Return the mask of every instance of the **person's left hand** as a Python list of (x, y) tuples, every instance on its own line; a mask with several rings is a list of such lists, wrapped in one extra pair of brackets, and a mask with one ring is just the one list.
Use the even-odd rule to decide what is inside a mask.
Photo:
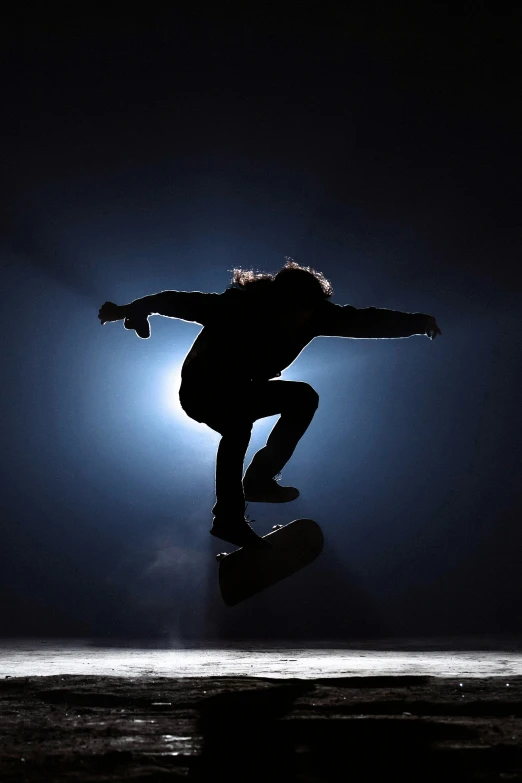
[(105, 302), (99, 310), (98, 317), (102, 325), (108, 322), (112, 322), (125, 319), (126, 315), (124, 306), (119, 306), (111, 302)]
[(425, 315), (425, 333), (431, 340), (435, 339), (437, 335), (442, 335), (441, 331), (437, 324), (436, 319), (430, 315)]

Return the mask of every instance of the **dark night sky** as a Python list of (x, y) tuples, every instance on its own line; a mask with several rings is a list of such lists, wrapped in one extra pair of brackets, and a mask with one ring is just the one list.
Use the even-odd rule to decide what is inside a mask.
[[(0, 626), (4, 634), (221, 636), (308, 637), (518, 632), (522, 586), (520, 352), (520, 14), (507, 4), (481, 3), (461, 16), (440, 6), (394, 4), (367, 14), (322, 5), (321, 15), (271, 16), (263, 6), (242, 17), (226, 18), (222, 10), (121, 17), (57, 18), (21, 13), (3, 28), (1, 257), (3, 288), (1, 365), (3, 516), (0, 541)], [(245, 607), (224, 611), (216, 594), (215, 542), (208, 537), (217, 435), (182, 416), (176, 406), (176, 376), (198, 326), (154, 318), (152, 340), (142, 342), (116, 324), (100, 329), (96, 311), (106, 298), (120, 303), (163, 289), (223, 291), (235, 265), (277, 271), (286, 254), (323, 271), (334, 283), (334, 302), (435, 314), (444, 335), (433, 343), (421, 337), (395, 341), (317, 339), (284, 375), (311, 383), (321, 395), (320, 409), (284, 476), (303, 491), (294, 506), (250, 508), (259, 530), (301, 515), (315, 518), (326, 532), (327, 548), (314, 568)], [(256, 427), (252, 447), (260, 447), (272, 421)]]

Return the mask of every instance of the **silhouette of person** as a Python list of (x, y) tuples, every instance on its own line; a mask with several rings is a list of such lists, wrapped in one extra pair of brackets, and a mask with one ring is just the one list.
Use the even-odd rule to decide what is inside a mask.
[[(317, 392), (307, 383), (276, 379), (296, 358), (310, 341), (319, 336), (335, 336), (347, 338), (400, 338), (423, 334), (433, 339), (441, 332), (434, 317), (420, 313), (408, 313), (372, 307), (362, 309), (334, 304), (329, 300), (333, 292), (330, 282), (319, 272), (288, 259), (275, 275), (237, 269), (233, 270), (232, 285), (222, 293), (166, 291), (141, 298), (122, 306), (107, 301), (101, 308), (98, 316), (102, 324), (123, 319), (125, 329), (134, 329), (142, 339), (150, 336), (149, 316), (155, 314), (197, 323), (204, 326), (183, 362), (179, 395), (182, 408), (194, 420), (204, 423), (222, 435), (216, 461), (216, 500), (211, 534), (235, 545), (256, 548), (267, 544), (254, 531), (245, 516), (245, 502), (289, 502), (300, 496), (297, 488), (280, 485), (277, 479), (312, 420), (319, 401)], [(281, 415), (263, 447), (255, 454), (243, 477), (244, 460), (254, 421), (277, 414)]]

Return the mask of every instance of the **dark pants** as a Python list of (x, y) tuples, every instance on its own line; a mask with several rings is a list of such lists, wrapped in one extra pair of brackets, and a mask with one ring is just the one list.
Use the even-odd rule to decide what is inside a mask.
[(244, 460), (250, 439), (253, 424), (257, 419), (280, 414), (265, 446), (256, 453), (248, 469), (248, 481), (270, 479), (279, 473), (292, 455), (298, 442), (308, 427), (318, 406), (318, 395), (310, 385), (302, 382), (272, 380), (259, 382), (251, 381), (240, 386), (221, 387), (216, 382), (202, 391), (201, 386), (183, 381), (180, 391), (180, 401), (183, 408), (191, 418), (206, 424), (223, 436), (218, 447), (216, 465), (216, 504), (213, 510), (214, 515), (244, 516), (245, 502), (242, 480)]

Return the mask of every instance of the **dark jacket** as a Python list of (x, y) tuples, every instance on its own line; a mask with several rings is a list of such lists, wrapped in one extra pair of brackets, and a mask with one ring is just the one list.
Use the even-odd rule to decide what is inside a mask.
[(299, 323), (289, 310), (271, 300), (269, 296), (254, 292), (255, 284), (251, 290), (230, 288), (221, 294), (213, 293), (166, 291), (137, 300), (131, 304), (132, 314), (138, 317), (155, 314), (198, 323), (204, 327), (193, 344), (183, 364), (182, 375), (184, 383), (191, 382), (231, 383), (252, 380), (266, 380), (276, 377), (293, 362), (309, 342), (319, 336), (334, 336), (348, 338), (400, 338), (425, 333), (425, 315), (418, 313), (408, 313), (371, 307), (360, 309), (348, 305), (340, 306), (325, 299), (315, 309), (308, 319)]

